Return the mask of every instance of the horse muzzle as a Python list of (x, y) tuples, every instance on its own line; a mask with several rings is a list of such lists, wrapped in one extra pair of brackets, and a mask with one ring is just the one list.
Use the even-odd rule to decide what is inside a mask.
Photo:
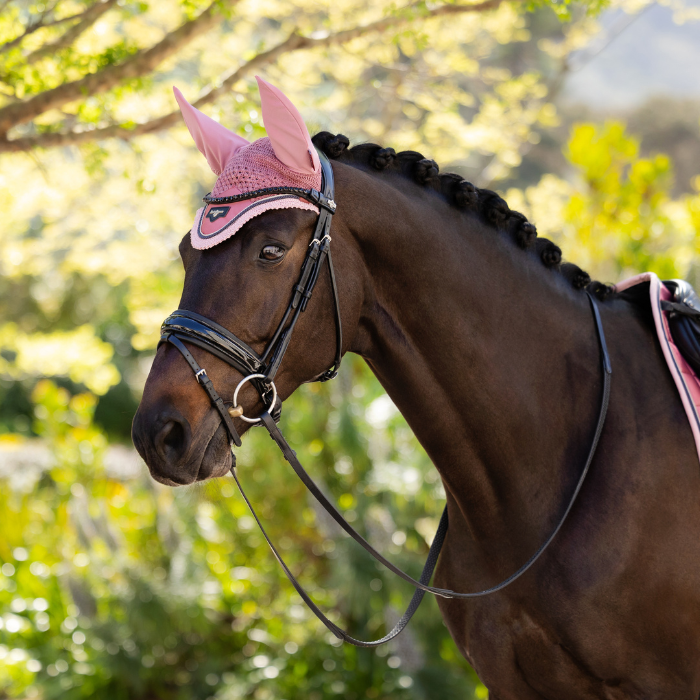
[(193, 431), (188, 420), (175, 408), (168, 407), (160, 411), (153, 419), (140, 409), (136, 413), (132, 427), (132, 438), (137, 450), (147, 465), (152, 477), (160, 483), (170, 486), (186, 485), (224, 475), (235, 465), (235, 457), (231, 451), (228, 435), (215, 410), (209, 411), (197, 430)]

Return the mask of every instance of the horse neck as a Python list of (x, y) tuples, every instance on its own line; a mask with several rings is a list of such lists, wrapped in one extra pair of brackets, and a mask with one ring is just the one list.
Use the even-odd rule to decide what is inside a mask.
[[(523, 547), (534, 549), (560, 512), (581, 470), (595, 426), (600, 394), (600, 357), (593, 318), (585, 293), (572, 291), (557, 273), (544, 268), (535, 255), (519, 250), (511, 240), (426, 191), (404, 181), (402, 194), (385, 180), (358, 173), (359, 180), (371, 180), (372, 187), (362, 187), (362, 207), (354, 207), (345, 222), (360, 248), (365, 266), (365, 298), (358, 332), (352, 349), (364, 357), (406, 419), (440, 473), (449, 496), (456, 502), (474, 539), (491, 549), (497, 541), (512, 549), (497, 558), (508, 564), (511, 557), (522, 557)], [(343, 202), (342, 180), (338, 200)]]

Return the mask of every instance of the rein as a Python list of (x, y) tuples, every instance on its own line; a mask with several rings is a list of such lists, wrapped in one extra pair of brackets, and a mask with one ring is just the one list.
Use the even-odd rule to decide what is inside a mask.
[[(342, 353), (342, 331), (337, 287), (330, 252), (330, 229), (332, 216), (336, 209), (332, 168), (324, 153), (319, 152), (322, 169), (322, 192), (297, 188), (268, 188), (228, 197), (204, 197), (206, 203), (228, 203), (273, 194), (293, 194), (317, 205), (320, 211), (313, 239), (302, 266), (299, 281), (292, 289), (292, 298), (278, 327), (263, 353), (259, 355), (229, 331), (218, 324), (194, 312), (177, 310), (164, 321), (159, 344), (170, 342), (180, 351), (221, 416), (232, 446), (242, 444), (231, 418), (239, 417), (246, 422), (263, 424), (307, 489), (340, 527), (386, 568), (416, 588), (408, 607), (393, 629), (381, 639), (369, 641), (355, 639), (330, 620), (313, 601), (292, 573), (271, 541), (240, 483), (234, 463), (231, 473), (250, 511), (272, 551), (293, 586), (318, 619), (339, 639), (359, 647), (375, 647), (390, 641), (402, 632), (418, 608), (426, 592), (445, 598), (466, 599), (484, 596), (500, 591), (518, 579), (531, 568), (553, 541), (571, 512), (591, 466), (602, 433), (609, 404), (612, 370), (599, 311), (593, 296), (587, 292), (596, 327), (603, 370), (602, 394), (595, 431), (583, 469), (567, 506), (554, 529), (533, 555), (519, 569), (497, 585), (478, 592), (464, 593), (429, 586), (448, 528), (448, 513), (445, 507), (420, 578), (415, 580), (384, 557), (351, 526), (332, 502), (327, 498), (305, 470), (278, 427), (281, 406), (273, 380), (289, 345), (291, 335), (301, 313), (306, 309), (323, 264), (327, 257), (336, 317), (336, 354), (333, 366), (314, 381), (327, 381), (337, 375)], [(245, 375), (235, 390), (232, 407), (228, 409), (205, 372), (187, 349), (183, 341), (207, 350)], [(255, 385), (267, 407), (258, 418), (246, 417), (237, 402), (239, 390), (249, 380)]]

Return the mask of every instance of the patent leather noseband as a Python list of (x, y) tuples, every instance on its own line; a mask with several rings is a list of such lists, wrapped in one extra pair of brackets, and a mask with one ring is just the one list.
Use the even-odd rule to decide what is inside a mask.
[[(291, 335), (301, 313), (306, 309), (324, 262), (328, 261), (336, 320), (336, 354), (333, 366), (314, 381), (325, 381), (337, 375), (342, 353), (342, 330), (337, 287), (330, 252), (330, 227), (335, 208), (332, 166), (324, 154), (319, 152), (322, 168), (322, 192), (292, 188), (269, 188), (223, 198), (204, 197), (204, 202), (221, 204), (273, 194), (293, 194), (317, 205), (320, 213), (314, 235), (283, 318), (263, 353), (259, 355), (229, 331), (213, 321), (191, 311), (177, 310), (166, 319), (162, 326), (160, 343), (171, 343), (180, 351), (221, 416), (232, 445), (242, 445), (231, 416), (262, 424), (279, 447), (283, 455), (313, 496), (346, 533), (389, 570), (416, 588), (407, 610), (391, 631), (379, 640), (365, 641), (355, 639), (335, 624), (319, 609), (294, 576), (271, 541), (240, 483), (234, 465), (231, 472), (242, 495), (271, 549), (295, 589), (321, 622), (338, 638), (356, 646), (373, 647), (390, 641), (404, 629), (417, 609), (426, 591), (444, 598), (468, 599), (488, 595), (504, 589), (530, 569), (556, 537), (571, 511), (591, 466), (603, 430), (609, 402), (612, 371), (600, 314), (593, 296), (587, 293), (595, 323), (602, 365), (602, 395), (594, 434), (588, 454), (574, 491), (556, 526), (537, 550), (518, 570), (495, 586), (474, 593), (462, 593), (429, 586), (448, 528), (448, 515), (445, 507), (419, 581), (414, 579), (386, 559), (355, 530), (309, 476), (277, 426), (281, 409), (274, 385), (274, 379), (291, 340)], [(228, 409), (203, 369), (187, 349), (185, 342), (209, 351), (242, 373), (243, 378), (236, 389), (232, 408)], [(266, 408), (258, 418), (245, 418), (236, 400), (241, 386), (248, 380), (257, 387)]]

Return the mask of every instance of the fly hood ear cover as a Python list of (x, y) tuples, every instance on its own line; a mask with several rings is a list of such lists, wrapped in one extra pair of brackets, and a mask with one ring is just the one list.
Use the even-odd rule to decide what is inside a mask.
[(289, 168), (297, 173), (316, 174), (320, 173), (321, 167), (317, 152), (313, 145), (307, 128), (299, 112), (287, 97), (276, 87), (256, 75), (261, 100), (263, 123), (272, 144), (276, 157)]
[(227, 129), (188, 103), (180, 91), (175, 86), (173, 90), (185, 122), (200, 152), (205, 156), (210, 167), (216, 175), (220, 175), (228, 162), (239, 149), (250, 144), (248, 141)]
[[(251, 143), (231, 132), (187, 103), (176, 88), (175, 94), (187, 125), (197, 145), (218, 177), (212, 192), (212, 197), (223, 198), (269, 188), (295, 188), (320, 190), (322, 186), (322, 173), (319, 159), (301, 115), (280, 90), (258, 78), (264, 123), (269, 135)], [(208, 249), (230, 238), (247, 222), (266, 211), (293, 208), (311, 211), (318, 215), (319, 211), (314, 204), (291, 193), (268, 192), (257, 197), (231, 202), (210, 203), (198, 210), (190, 234), (193, 248), (200, 250)]]

